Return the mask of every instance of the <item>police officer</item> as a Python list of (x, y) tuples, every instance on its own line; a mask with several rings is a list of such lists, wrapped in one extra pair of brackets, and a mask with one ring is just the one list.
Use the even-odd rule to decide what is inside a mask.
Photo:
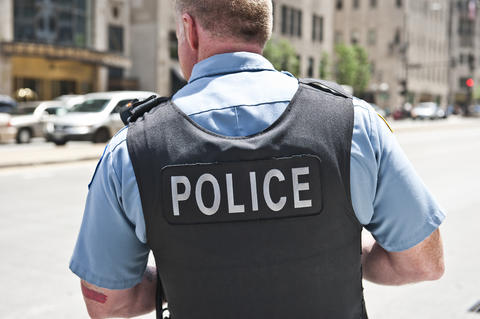
[[(180, 63), (188, 84), (170, 99), (151, 100), (150, 107), (140, 107), (141, 112), (133, 110), (129, 125), (118, 133), (108, 145), (91, 182), (82, 226), (69, 268), (81, 278), (82, 291), (90, 315), (96, 318), (137, 316), (157, 309), (158, 318), (163, 301), (168, 301), (172, 318), (366, 318), (362, 289), (362, 278), (381, 284), (397, 285), (441, 278), (443, 271), (443, 256), (439, 230), (444, 215), (407, 160), (386, 123), (365, 102), (351, 97), (337, 85), (319, 80), (298, 80), (287, 73), (277, 71), (260, 55), (272, 29), (272, 5), (270, 0), (177, 0), (176, 4), (178, 48)], [(146, 266), (150, 249), (154, 254), (157, 268)], [(362, 227), (374, 236), (361, 238)]]

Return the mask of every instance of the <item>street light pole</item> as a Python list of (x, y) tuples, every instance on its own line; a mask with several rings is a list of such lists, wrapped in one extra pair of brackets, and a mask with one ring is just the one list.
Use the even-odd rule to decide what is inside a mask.
[(402, 90), (402, 94), (404, 94), (404, 102), (403, 107), (409, 103), (409, 41), (408, 18), (408, 9), (409, 1), (405, 0), (404, 3), (403, 27), (403, 31), (404, 43), (402, 49), (403, 56), (404, 72), (404, 78), (401, 82), (402, 86), (403, 86)]

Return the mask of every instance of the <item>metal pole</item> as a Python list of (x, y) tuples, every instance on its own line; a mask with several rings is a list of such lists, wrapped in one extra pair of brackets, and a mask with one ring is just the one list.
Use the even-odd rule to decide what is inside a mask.
[(404, 49), (403, 47), (404, 55), (404, 61), (405, 82), (405, 86), (404, 107), (408, 102), (409, 104), (409, 53), (409, 41), (408, 18), (408, 0), (405, 0), (404, 5), (405, 5), (404, 10), (404, 19), (403, 23), (404, 33)]

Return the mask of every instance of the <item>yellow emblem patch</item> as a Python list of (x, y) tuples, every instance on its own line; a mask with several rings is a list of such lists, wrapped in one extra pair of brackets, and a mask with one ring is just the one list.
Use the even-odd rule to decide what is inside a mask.
[(383, 121), (387, 126), (392, 133), (394, 133), (394, 131), (388, 122), (383, 116), (378, 113), (377, 114)]

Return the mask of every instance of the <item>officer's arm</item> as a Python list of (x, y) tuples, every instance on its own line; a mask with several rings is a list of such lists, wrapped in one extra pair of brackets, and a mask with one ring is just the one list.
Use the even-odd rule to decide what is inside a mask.
[(375, 283), (387, 285), (400, 285), (422, 281), (437, 280), (444, 274), (444, 268), (443, 251), (441, 237), (438, 229), (427, 238), (417, 245), (407, 250), (400, 252), (388, 252), (375, 242), (369, 233), (363, 241), (363, 252), (362, 261), (364, 278)]
[(145, 272), (142, 282), (131, 288), (123, 290), (112, 290), (98, 287), (81, 280), (81, 287), (84, 298), (90, 317), (96, 319), (117, 317), (124, 318), (128, 318), (145, 314), (154, 310), (156, 303), (156, 295), (157, 277), (156, 268), (148, 266)]

